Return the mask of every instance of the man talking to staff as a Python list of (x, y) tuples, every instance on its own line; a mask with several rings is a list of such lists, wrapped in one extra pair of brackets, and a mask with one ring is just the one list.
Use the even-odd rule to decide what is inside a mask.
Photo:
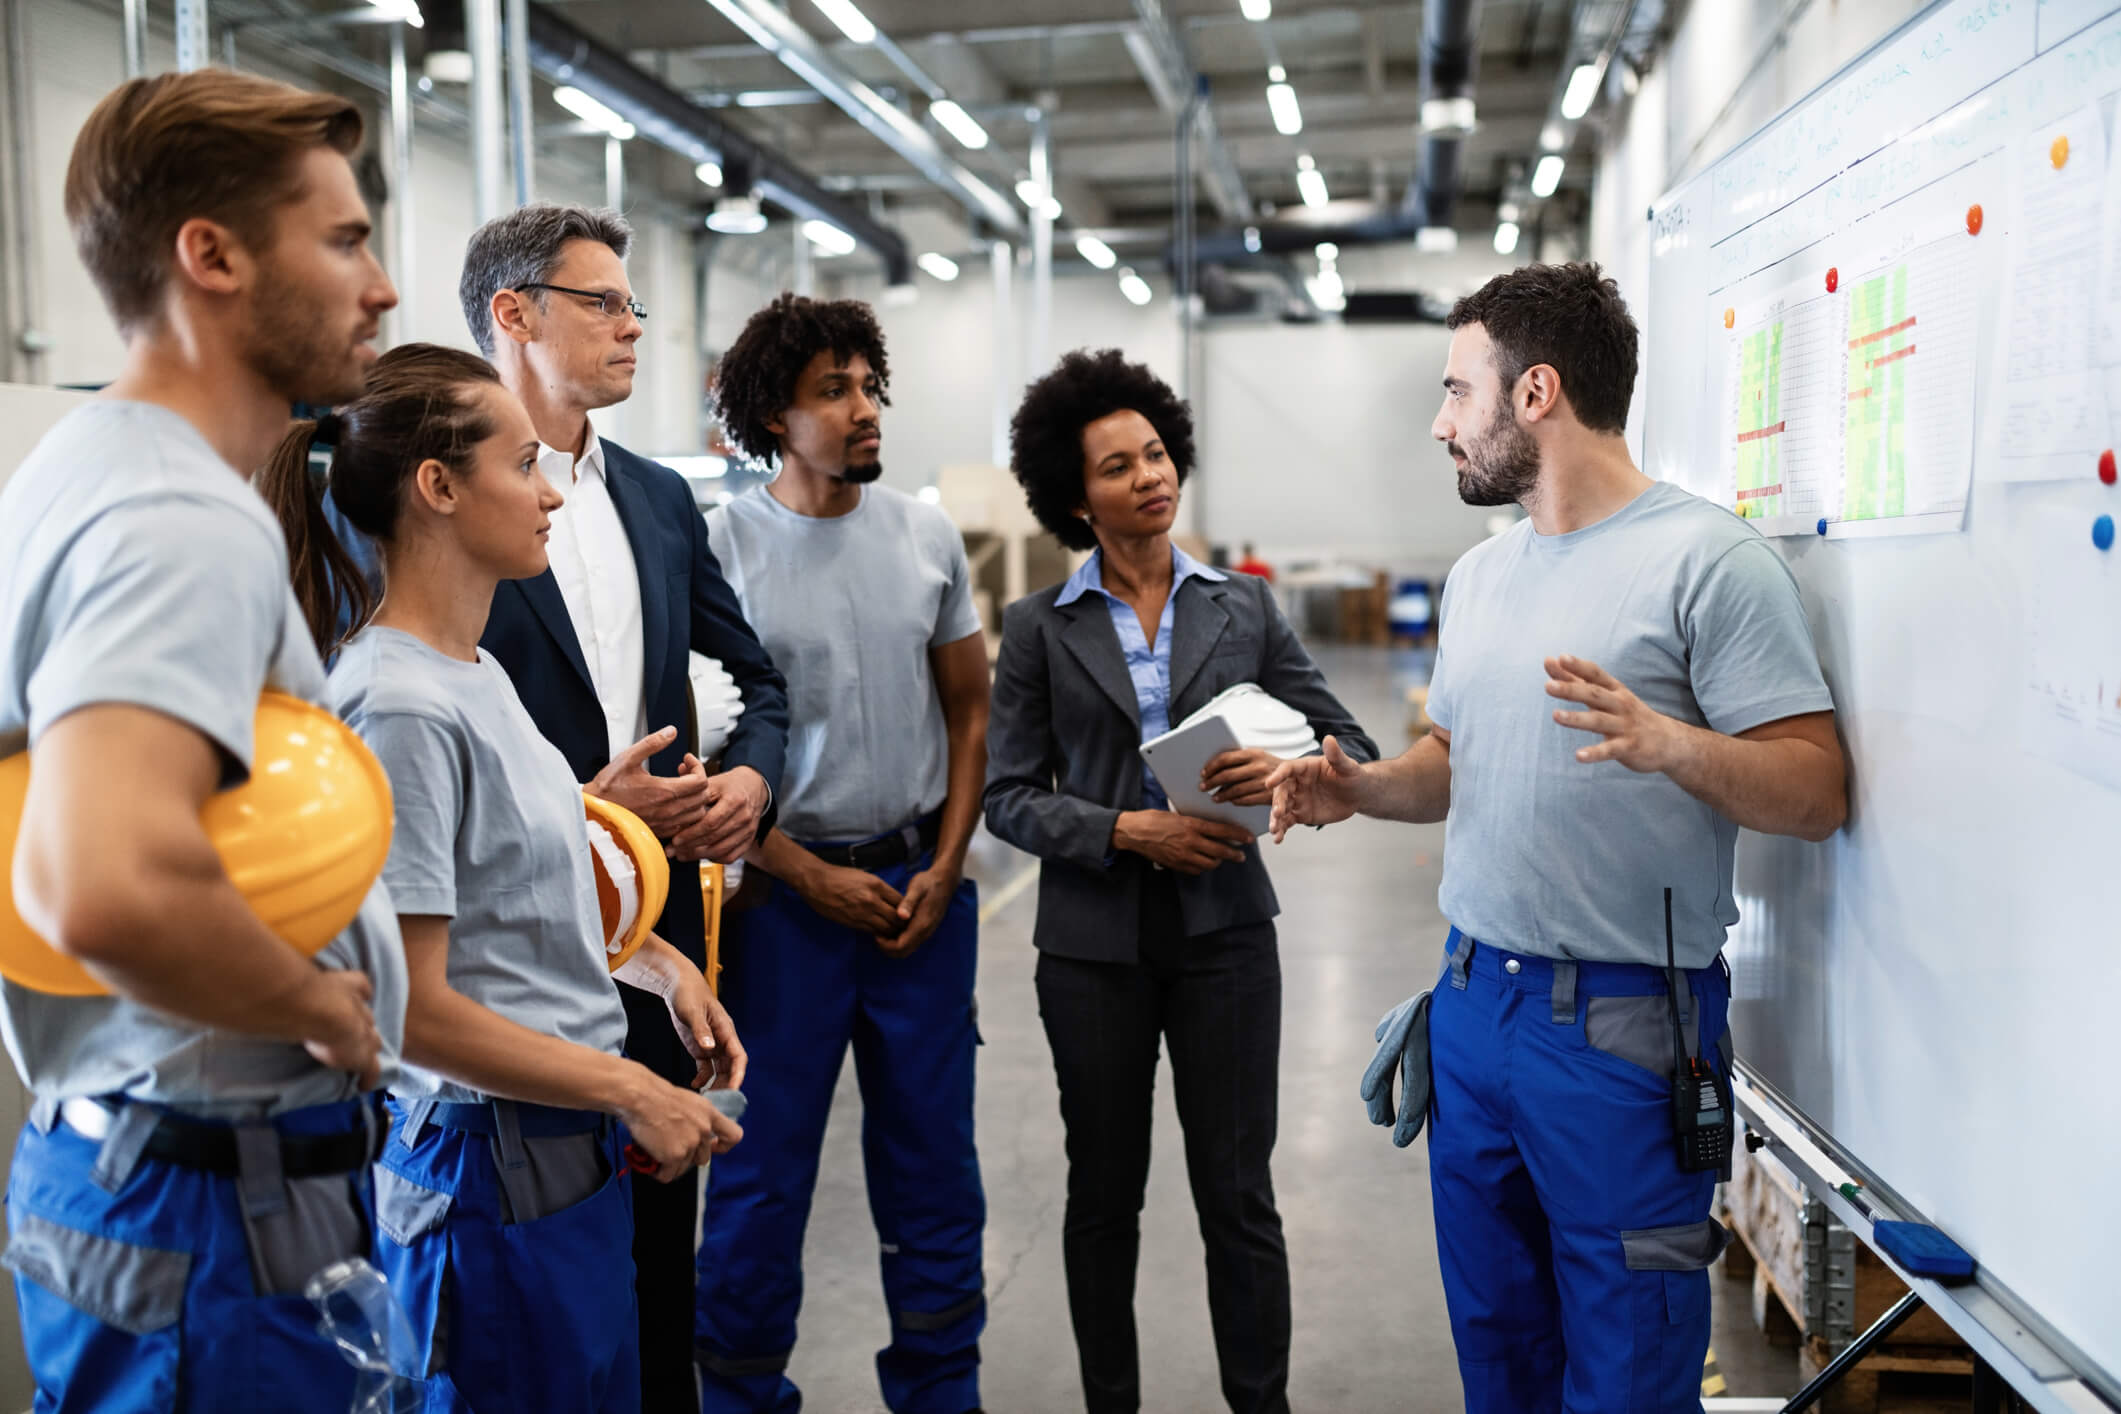
[(1846, 817), (1845, 761), (1797, 588), (1779, 557), (1746, 521), (1638, 470), (1622, 437), (1637, 367), (1637, 329), (1614, 283), (1593, 264), (1532, 265), (1498, 277), (1453, 308), (1443, 407), (1431, 431), (1450, 451), (1467, 504), (1521, 504), (1529, 518), (1467, 553), (1447, 580), (1428, 711), (1436, 729), (1396, 759), (1359, 766), (1336, 746), (1277, 770), (1274, 833), (1353, 816), (1448, 824), (1440, 907), (1454, 925), (1428, 1017), (1432, 1192), (1444, 1283), (1468, 1408), (1474, 1414), (1648, 1414), (1697, 1409), (1710, 1320), (1707, 1268), (1728, 1240), (1709, 1203), (1729, 1143), (1729, 977), (1718, 953), (1736, 913), (1731, 866), (1738, 827), (1823, 841)]

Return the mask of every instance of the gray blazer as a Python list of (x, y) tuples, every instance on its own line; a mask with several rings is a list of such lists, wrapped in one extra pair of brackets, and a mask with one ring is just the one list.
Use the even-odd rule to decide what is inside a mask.
[[(1146, 862), (1110, 849), (1116, 817), (1140, 806), (1143, 783), (1138, 703), (1107, 601), (1094, 593), (1057, 607), (1062, 586), (1053, 586), (1007, 607), (992, 699), (984, 805), (990, 832), (1043, 860), (1034, 943), (1042, 951), (1090, 961), (1136, 962), (1140, 882)], [(1170, 721), (1176, 724), (1230, 686), (1250, 680), (1304, 715), (1321, 738), (1330, 733), (1356, 760), (1375, 760), (1378, 749), (1337, 699), (1282, 615), (1265, 580), (1237, 573), (1222, 582), (1190, 577), (1179, 586), (1172, 633)], [(1242, 859), (1197, 876), (1176, 875), (1187, 936), (1273, 919), (1278, 903), (1256, 842)]]

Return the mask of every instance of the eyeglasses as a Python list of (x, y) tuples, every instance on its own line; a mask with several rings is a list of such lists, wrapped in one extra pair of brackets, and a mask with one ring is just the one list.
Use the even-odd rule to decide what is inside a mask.
[(636, 300), (615, 290), (593, 291), (560, 286), (541, 282), (530, 282), (512, 288), (517, 292), (539, 289), (568, 294), (596, 301), (605, 316), (616, 319), (629, 312), (636, 320), (645, 321), (646, 309)]

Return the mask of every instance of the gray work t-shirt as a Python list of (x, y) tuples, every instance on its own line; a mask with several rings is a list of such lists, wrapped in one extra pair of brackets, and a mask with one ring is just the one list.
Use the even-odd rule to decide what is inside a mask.
[[(447, 975), (451, 989), (526, 1028), (608, 1053), (619, 1054), (627, 1024), (609, 969), (581, 789), (560, 752), (538, 730), (501, 665), (482, 648), (475, 663), (454, 659), (399, 630), (370, 626), (342, 650), (329, 676), (334, 707), (374, 750), (393, 784), (395, 829), (384, 878), (400, 913), (450, 918)], [(393, 1093), (467, 1103), (486, 1096), (409, 1064)]]
[(1638, 774), (1618, 762), (1578, 763), (1573, 753), (1603, 738), (1553, 722), (1553, 710), (1582, 710), (1545, 694), (1545, 657), (1566, 654), (1594, 661), (1657, 712), (1728, 735), (1831, 706), (1796, 585), (1775, 550), (1745, 521), (1668, 483), (1658, 483), (1602, 522), (1568, 534), (1541, 537), (1526, 520), (1465, 554), (1447, 579), (1428, 715), (1450, 734), (1451, 792), (1440, 908), (1462, 931), (1482, 941), (1538, 957), (1664, 964), (1663, 889), (1671, 886), (1677, 961), (1686, 968), (1709, 965), (1738, 915), (1731, 886), (1736, 825), (1661, 774)]
[[(45, 436), (0, 492), (0, 757), (34, 744), (54, 721), (92, 704), (128, 704), (151, 708), (194, 728), (225, 752), (231, 786), (248, 775), (258, 694), (268, 687), (317, 703), (325, 698), (325, 675), (290, 587), (286, 540), (268, 507), (188, 421), (161, 406), (100, 399), (70, 413)], [(60, 998), (0, 981), (0, 1029), (21, 1076), (40, 1097), (122, 1094), (198, 1114), (243, 1118), (340, 1100), (358, 1093), (354, 1076), (319, 1065), (301, 1046), (215, 1031), (118, 998)], [(407, 981), (394, 906), (378, 884), (347, 931), (316, 956), (320, 966), (368, 974), (387, 1080), (395, 1074)]]
[(755, 632), (788, 682), (791, 718), (785, 774), (778, 790), (780, 828), (793, 839), (813, 843), (861, 840), (899, 828), (940, 807), (949, 786), (947, 732), (931, 670), (928, 650), (981, 632), (961, 536), (944, 512), (888, 487), (869, 485), (856, 510), (837, 518), (808, 517), (790, 510), (762, 488), (708, 513), (709, 541)]

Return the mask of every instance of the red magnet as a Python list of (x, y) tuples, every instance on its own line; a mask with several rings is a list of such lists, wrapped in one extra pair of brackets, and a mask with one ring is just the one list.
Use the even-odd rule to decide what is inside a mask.
[(1978, 235), (1982, 229), (1983, 221), (1983, 207), (1978, 203), (1969, 206), (1966, 217), (1966, 228), (1969, 235)]
[(1834, 293), (1838, 288), (1838, 267), (1830, 267), (1825, 276), (1825, 288), (1830, 293)]
[(2109, 449), (2101, 453), (2098, 463), (2098, 476), (2103, 483), (2110, 486), (2115, 485), (2117, 480), (2117, 463), (2114, 451)]

